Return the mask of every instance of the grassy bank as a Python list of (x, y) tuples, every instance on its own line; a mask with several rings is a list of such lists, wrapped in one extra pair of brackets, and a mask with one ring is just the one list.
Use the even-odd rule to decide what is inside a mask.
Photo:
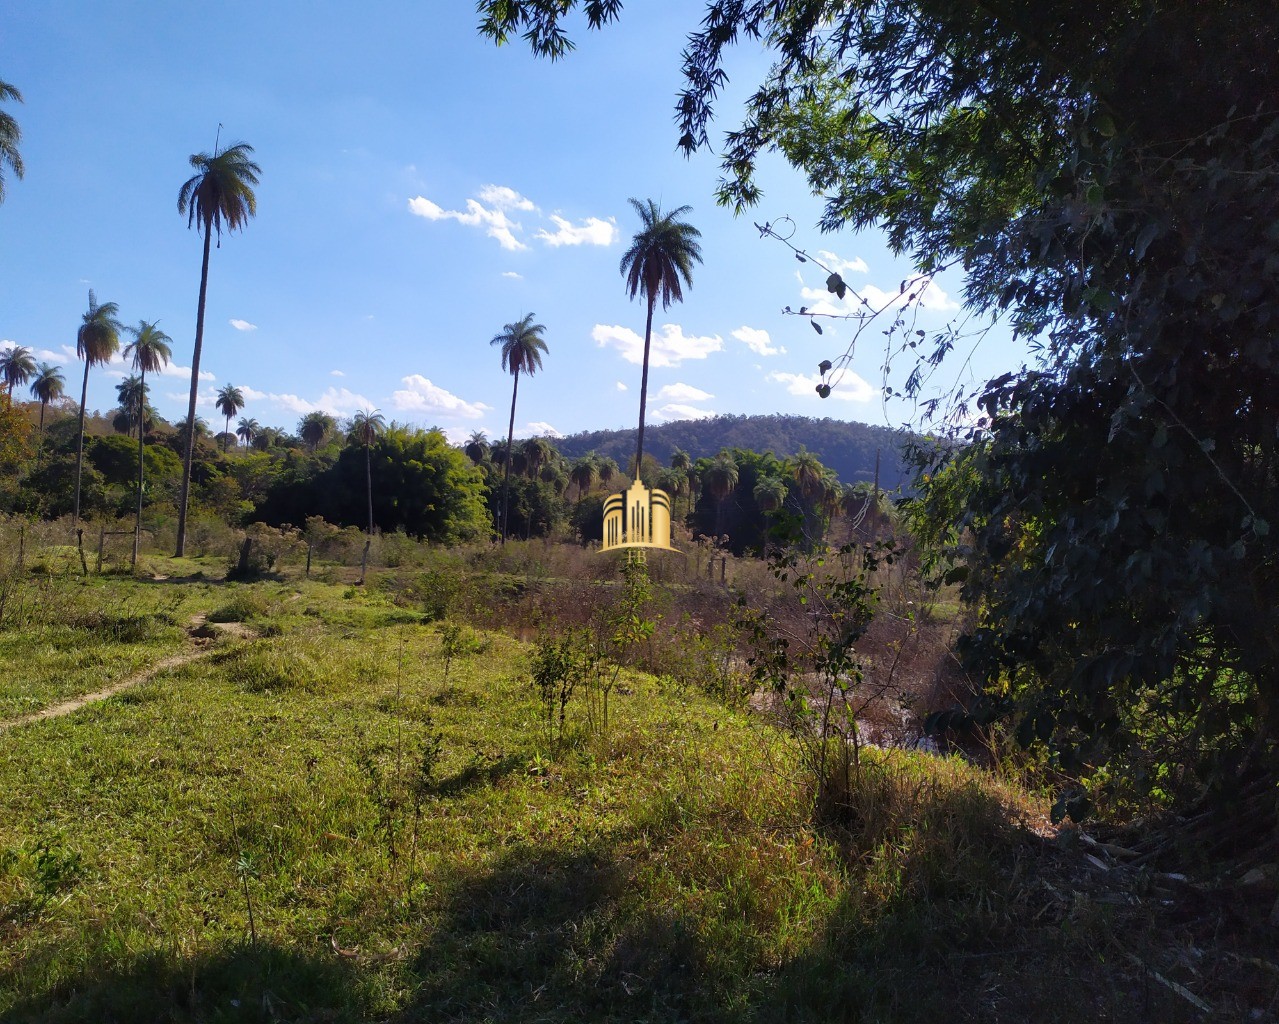
[[(609, 732), (590, 722), (582, 694), (569, 702), (562, 738), (529, 682), (530, 647), (502, 634), (453, 633), (460, 654), (446, 664), (439, 627), (383, 590), (301, 581), (164, 584), (112, 578), (54, 581), (47, 600), (70, 602), (88, 617), (78, 624), (8, 629), (0, 640), (25, 659), (30, 690), (44, 702), (194, 643), (185, 626), (196, 616), (237, 624), (212, 636), (194, 659), (74, 713), (0, 732), (0, 1016), (7, 1020), (828, 1021), (1196, 1019), (1172, 990), (1135, 983), (1119, 952), (1153, 926), (1125, 907), (1084, 897), (1060, 900), (1064, 854), (1021, 825), (1025, 800), (960, 761), (869, 752), (841, 827), (814, 828), (806, 780), (786, 736), (695, 691), (627, 672), (613, 695)], [(123, 639), (87, 616), (95, 607), (102, 616), (156, 623)], [(74, 654), (87, 666), (55, 693), (58, 659)]]

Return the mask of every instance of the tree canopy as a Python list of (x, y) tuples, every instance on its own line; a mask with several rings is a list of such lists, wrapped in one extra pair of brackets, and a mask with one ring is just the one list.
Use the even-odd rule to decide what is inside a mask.
[[(1181, 770), (1201, 781), (1228, 765), (1277, 759), (1274, 732), (1279, 713), (1279, 553), (1267, 517), (1279, 498), (1279, 337), (1279, 28), (1272, 3), (1257, 0), (988, 0), (711, 0), (684, 50), (684, 87), (675, 105), (680, 144), (688, 151), (709, 145), (729, 50), (741, 40), (762, 40), (776, 59), (722, 144), (721, 201), (742, 209), (761, 198), (754, 171), (759, 154), (779, 150), (826, 200), (822, 229), (876, 227), (924, 273), (962, 266), (969, 310), (1003, 318), (1035, 347), (1037, 362), (982, 387), (962, 444), (942, 446), (923, 461), (924, 529), (953, 544), (968, 566), (965, 595), (983, 610), (968, 647), (971, 668), (1020, 707), (1023, 737), (1054, 738), (1064, 756), (1106, 759), (1152, 739), (1142, 722), (1190, 720)], [(569, 47), (562, 20), (580, 6), (596, 29), (620, 17), (620, 4), (563, 0), (485, 0), (481, 30), (499, 41), (519, 32), (541, 54), (559, 58)], [(942, 331), (930, 358), (941, 360), (954, 340)]]

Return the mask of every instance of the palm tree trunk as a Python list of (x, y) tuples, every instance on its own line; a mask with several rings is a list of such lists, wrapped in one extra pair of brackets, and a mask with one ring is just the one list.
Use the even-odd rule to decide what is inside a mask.
[(225, 455), (228, 447), (230, 433), (229, 426), (231, 418), (229, 414), (226, 418), (226, 428), (224, 432), (224, 438), (223, 451)]
[(370, 539), (372, 538), (374, 529), (373, 510), (373, 503), (371, 479), (371, 462), (370, 445), (366, 442), (365, 446), (366, 454), (366, 477), (368, 501), (368, 534)]
[(143, 498), (144, 475), (145, 435), (145, 365), (141, 365), (141, 382), (139, 392), (139, 439), (137, 496), (132, 558), (132, 566), (136, 568), (138, 558), (140, 542), (140, 527)]
[(507, 535), (508, 509), (509, 505), (509, 482), (513, 451), (513, 434), (518, 384), (519, 369), (518, 364), (513, 375), (514, 379), (510, 420), (509, 424), (504, 476), (501, 530), (501, 542), (504, 546)]
[(185, 548), (187, 514), (195, 435), (195, 420), (199, 378), (199, 368), (202, 347), (211, 238), (211, 225), (206, 222), (204, 226), (204, 240), (201, 277), (198, 301), (196, 333), (192, 361), (192, 372), (187, 423), (187, 440), (180, 494), (175, 557), (183, 557)]
[(647, 391), (648, 381), (651, 333), (656, 297), (655, 291), (649, 289), (643, 358), (636, 459), (635, 480), (640, 481), (642, 477), (642, 463), (644, 440)]
[(79, 416), (79, 425), (76, 470), (76, 480), (73, 513), (72, 530), (77, 529), (80, 513), (82, 463), (83, 457), (85, 408), (87, 400), (87, 384), (90, 365), (89, 361), (86, 357)]

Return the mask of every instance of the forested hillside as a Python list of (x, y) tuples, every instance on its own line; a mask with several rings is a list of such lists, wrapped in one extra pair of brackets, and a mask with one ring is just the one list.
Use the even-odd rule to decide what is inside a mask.
[[(804, 449), (813, 453), (845, 483), (874, 480), (877, 452), (881, 458), (880, 485), (889, 490), (908, 483), (911, 475), (903, 465), (901, 453), (902, 435), (898, 430), (856, 422), (783, 415), (724, 415), (706, 419), (677, 421), (646, 427), (645, 453), (667, 465), (675, 448), (685, 451), (694, 459), (713, 456), (726, 447), (772, 453), (782, 459)], [(601, 430), (579, 433), (557, 439), (554, 444), (567, 459), (575, 458), (592, 451), (611, 458), (624, 468), (635, 455), (636, 430)]]

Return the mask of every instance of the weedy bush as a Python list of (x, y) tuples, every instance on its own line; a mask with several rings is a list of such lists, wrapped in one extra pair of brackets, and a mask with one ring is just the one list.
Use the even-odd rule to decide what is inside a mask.
[(277, 643), (261, 640), (241, 645), (215, 657), (218, 663), (225, 666), (226, 674), (231, 681), (248, 692), (270, 692), (297, 689), (308, 691), (322, 690), (333, 683), (333, 671), (326, 662), (316, 657), (309, 651), (295, 647), (288, 649)]
[(883, 698), (894, 682), (891, 673), (867, 688), (856, 646), (874, 617), (878, 596), (875, 577), (882, 567), (891, 563), (896, 553), (890, 543), (871, 545), (847, 545), (835, 551), (822, 547), (806, 553), (793, 545), (774, 554), (769, 561), (776, 579), (791, 586), (807, 614), (802, 628), (780, 627), (767, 610), (752, 606), (743, 594), (738, 623), (747, 639), (753, 684), (774, 695), (781, 720), (798, 741), (802, 763), (811, 783), (815, 817), (822, 824), (845, 826), (855, 812), (850, 796), (858, 780), (863, 742), (858, 719), (872, 703)]
[(484, 654), (492, 647), (492, 641), (489, 637), (480, 638), (468, 627), (461, 624), (450, 623), (437, 625), (437, 630), (440, 636), (440, 655), (444, 658), (445, 664), (444, 678), (447, 681), (453, 660), (467, 656)]
[(224, 604), (208, 613), (207, 618), (209, 622), (247, 622), (253, 619), (268, 617), (275, 610), (270, 595), (260, 590), (245, 588), (239, 590)]
[(20, 845), (0, 851), (0, 924), (30, 920), (42, 913), (55, 897), (72, 888), (86, 871), (80, 851), (66, 849), (60, 842), (45, 839), (32, 845)]

